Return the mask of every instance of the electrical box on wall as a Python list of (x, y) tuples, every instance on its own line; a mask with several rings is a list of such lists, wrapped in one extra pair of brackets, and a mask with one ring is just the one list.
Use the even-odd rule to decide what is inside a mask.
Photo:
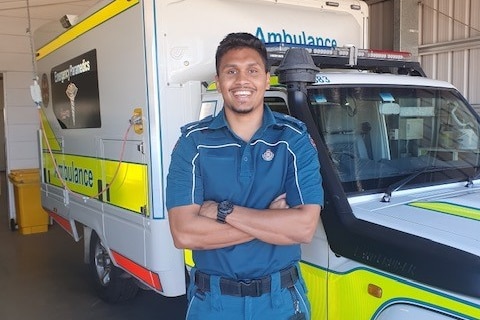
[(400, 118), (399, 123), (399, 136), (398, 134), (399, 139), (403, 140), (422, 139), (423, 137), (423, 119), (419, 118), (413, 119), (415, 118)]

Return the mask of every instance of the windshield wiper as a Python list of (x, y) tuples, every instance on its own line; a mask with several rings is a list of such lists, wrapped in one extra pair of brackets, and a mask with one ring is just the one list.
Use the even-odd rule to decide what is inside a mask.
[[(467, 180), (467, 185), (466, 183), (465, 187), (472, 187), (473, 185), (473, 180), (480, 178), (480, 170), (476, 171), (472, 176), (469, 176)], [(475, 169), (479, 169), (479, 166), (474, 166)]]
[(412, 180), (422, 174), (441, 170), (445, 169), (435, 166), (428, 166), (418, 171), (414, 172), (406, 177), (388, 186), (381, 200), (381, 202), (390, 202), (392, 193), (399, 190), (400, 189)]

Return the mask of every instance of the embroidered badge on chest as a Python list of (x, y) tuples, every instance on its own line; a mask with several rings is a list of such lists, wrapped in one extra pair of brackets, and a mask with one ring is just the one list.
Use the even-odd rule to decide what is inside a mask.
[(262, 154), (262, 158), (266, 161), (270, 161), (273, 160), (274, 156), (274, 153), (269, 149), (268, 149)]

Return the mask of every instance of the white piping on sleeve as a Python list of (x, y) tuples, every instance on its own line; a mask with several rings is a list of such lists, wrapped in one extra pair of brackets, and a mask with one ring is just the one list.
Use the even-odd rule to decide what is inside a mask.
[(188, 129), (189, 131), (186, 135), (187, 138), (191, 133), (195, 133), (193, 132), (204, 130), (209, 128), (207, 127), (201, 127), (191, 130), (189, 129), (193, 128), (194, 126), (191, 127), (189, 127)]
[(194, 199), (195, 193), (195, 186), (196, 188), (195, 182), (196, 184), (195, 173), (196, 167), (195, 162), (199, 155), (198, 151), (195, 156), (192, 160), (192, 186), (191, 197), (192, 204), (195, 203), (195, 197)]
[[(199, 156), (199, 152), (197, 152), (193, 158), (191, 163), (192, 167), (192, 183), (191, 198), (192, 203), (194, 203), (195, 197), (195, 190), (196, 186), (195, 184), (196, 180), (195, 178), (196, 166), (195, 162)], [(221, 148), (230, 146), (241, 147), (239, 144), (233, 143), (229, 143), (231, 144), (217, 145), (212, 146), (206, 145), (199, 145), (197, 146), (197, 150), (201, 148)]]
[(288, 124), (284, 124), (285, 126), (291, 129), (297, 133), (299, 134), (303, 134), (301, 133), (303, 132), (294, 127)]
[(232, 146), (237, 147), (241, 147), (241, 145), (236, 143), (227, 143), (229, 144), (215, 145), (199, 145), (198, 144), (197, 149), (201, 148), (210, 149), (216, 149), (226, 147)]

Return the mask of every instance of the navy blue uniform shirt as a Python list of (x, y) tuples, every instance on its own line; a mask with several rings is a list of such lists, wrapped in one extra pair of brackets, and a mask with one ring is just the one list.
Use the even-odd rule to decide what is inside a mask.
[[(182, 134), (173, 151), (167, 182), (166, 203), (167, 209), (195, 203), (201, 205), (204, 201), (211, 200), (218, 202), (229, 200), (235, 205), (258, 209), (266, 209), (277, 196), (286, 192), (287, 204), (291, 207), (303, 204), (316, 204), (323, 205), (323, 193), (317, 152), (304, 124), (293, 117), (271, 111), (268, 107), (264, 107), (263, 124), (249, 142), (245, 142), (234, 134), (229, 128), (223, 110), (215, 117), (209, 117), (182, 127)], [(235, 279), (249, 279), (258, 278), (278, 271), (300, 260), (300, 245), (273, 245), (256, 239), (246, 243), (213, 250), (193, 250), (193, 256), (196, 267), (203, 272)]]

